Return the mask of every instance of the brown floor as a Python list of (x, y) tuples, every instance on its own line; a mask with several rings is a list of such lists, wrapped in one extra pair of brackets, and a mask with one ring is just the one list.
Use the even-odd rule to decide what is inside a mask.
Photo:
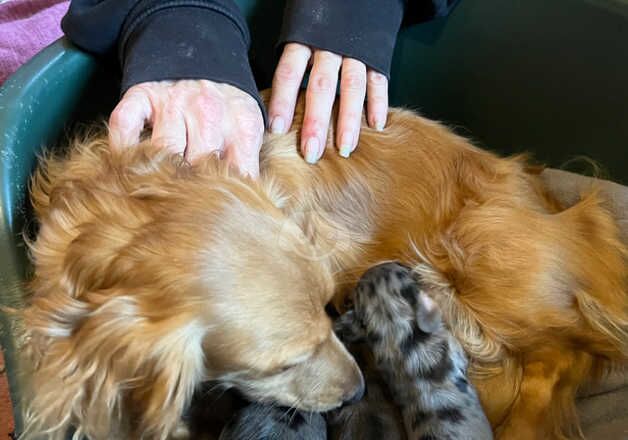
[(13, 423), (12, 410), (5, 370), (4, 361), (2, 356), (2, 352), (0, 349), (0, 440), (13, 439)]

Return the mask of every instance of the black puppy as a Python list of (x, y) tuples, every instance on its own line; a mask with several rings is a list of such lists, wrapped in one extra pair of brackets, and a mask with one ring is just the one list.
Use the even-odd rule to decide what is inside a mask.
[(257, 403), (253, 403), (237, 412), (224, 428), (218, 440), (327, 440), (326, 423), (322, 415), (317, 413), (310, 413)]

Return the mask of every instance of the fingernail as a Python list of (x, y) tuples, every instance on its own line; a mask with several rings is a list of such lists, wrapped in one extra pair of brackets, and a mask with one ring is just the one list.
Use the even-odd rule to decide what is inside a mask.
[(352, 152), (353, 144), (353, 135), (349, 132), (345, 132), (341, 137), (339, 153), (343, 158), (348, 158)]
[(376, 120), (375, 125), (376, 132), (377, 131), (382, 131), (384, 130), (385, 122), (381, 120)]
[(277, 116), (272, 119), (271, 124), (271, 133), (276, 134), (283, 134), (284, 132), (285, 127), (285, 123), (282, 117), (278, 116)]
[(319, 142), (317, 138), (313, 137), (307, 140), (305, 148), (306, 152), (305, 153), (305, 159), (307, 163), (314, 164), (317, 162), (319, 153)]

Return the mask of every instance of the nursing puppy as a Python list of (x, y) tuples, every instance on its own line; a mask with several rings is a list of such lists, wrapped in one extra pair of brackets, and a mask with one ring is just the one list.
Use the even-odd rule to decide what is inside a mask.
[(475, 391), (467, 380), (467, 358), (461, 346), (444, 325), (438, 307), (428, 296), (429, 285), (417, 281), (408, 267), (395, 263), (383, 263), (368, 270), (361, 278), (353, 294), (353, 308), (340, 317), (335, 326), (339, 330), (343, 340), (365, 342), (373, 353), (377, 370), (385, 380), (393, 400), (400, 409), (403, 419), (407, 438), (413, 440), (434, 439), (492, 440), (492, 432)]
[(391, 396), (381, 378), (375, 370), (368, 369), (364, 371), (367, 394), (359, 401), (328, 413), (327, 418), (328, 431), (330, 440), (351, 440), (355, 439), (366, 440), (405, 440), (406, 438), (399, 411), (392, 402)]
[(347, 319), (352, 312), (345, 313), (334, 321), (334, 329), (341, 340), (347, 347), (358, 363), (363, 373), (365, 381), (365, 396), (357, 402), (342, 407), (327, 414), (328, 430), (330, 440), (351, 440), (355, 439), (366, 440), (406, 440), (401, 414), (393, 402), (393, 397), (383, 379), (377, 370), (373, 354), (366, 341), (362, 339), (358, 329), (354, 330), (352, 326), (356, 322)]
[(268, 405), (256, 404), (254, 403), (237, 412), (225, 427), (218, 440), (327, 440), (327, 428), (325, 420), (320, 413), (309, 413)]
[(176, 428), (195, 388), (203, 381), (216, 380), (239, 389), (250, 398), (317, 412), (333, 409), (362, 392), (363, 381), (356, 363), (334, 334), (324, 307), (333, 298), (338, 305), (365, 269), (383, 260), (399, 260), (428, 276), (439, 288), (434, 297), (449, 327), (470, 357), (470, 375), (497, 435), (505, 439), (556, 437), (578, 431), (573, 402), (576, 389), (611, 364), (625, 362), (627, 356), (626, 251), (618, 238), (617, 226), (595, 193), (567, 209), (553, 200), (522, 158), (503, 159), (474, 147), (442, 126), (402, 110), (392, 110), (383, 133), (363, 126), (358, 149), (349, 161), (328, 150), (318, 165), (307, 165), (298, 154), (298, 136), (304, 111), (301, 97), (291, 133), (267, 137), (261, 153), (261, 176), (257, 183), (241, 177), (211, 156), (189, 166), (148, 144), (115, 152), (109, 147), (106, 134), (75, 143), (66, 156), (45, 159), (33, 179), (31, 196), (40, 230), (35, 241), (29, 245), (35, 269), (29, 307), (24, 311), (25, 351), (33, 368), (24, 416), (29, 435), (48, 430), (49, 438), (61, 438), (69, 424), (93, 438), (164, 438)]

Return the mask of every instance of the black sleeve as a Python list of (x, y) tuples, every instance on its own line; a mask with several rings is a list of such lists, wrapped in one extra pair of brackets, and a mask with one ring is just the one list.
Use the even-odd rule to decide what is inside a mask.
[(248, 59), (250, 37), (246, 23), (239, 9), (233, 0), (73, 0), (67, 13), (62, 22), (62, 28), (69, 39), (84, 50), (98, 54), (107, 54), (117, 50), (122, 68), (122, 92), (140, 82), (174, 79), (204, 79), (231, 84), (248, 93), (257, 100), (265, 117), (265, 111), (254, 80)]
[(288, 0), (286, 6), (279, 43), (297, 42), (361, 60), (371, 68), (390, 77), (390, 65), (398, 31), (402, 24), (413, 24), (446, 15), (451, 11), (458, 0)]
[(417, 24), (437, 18), (447, 16), (453, 9), (460, 0), (406, 0), (406, 9), (402, 26)]

